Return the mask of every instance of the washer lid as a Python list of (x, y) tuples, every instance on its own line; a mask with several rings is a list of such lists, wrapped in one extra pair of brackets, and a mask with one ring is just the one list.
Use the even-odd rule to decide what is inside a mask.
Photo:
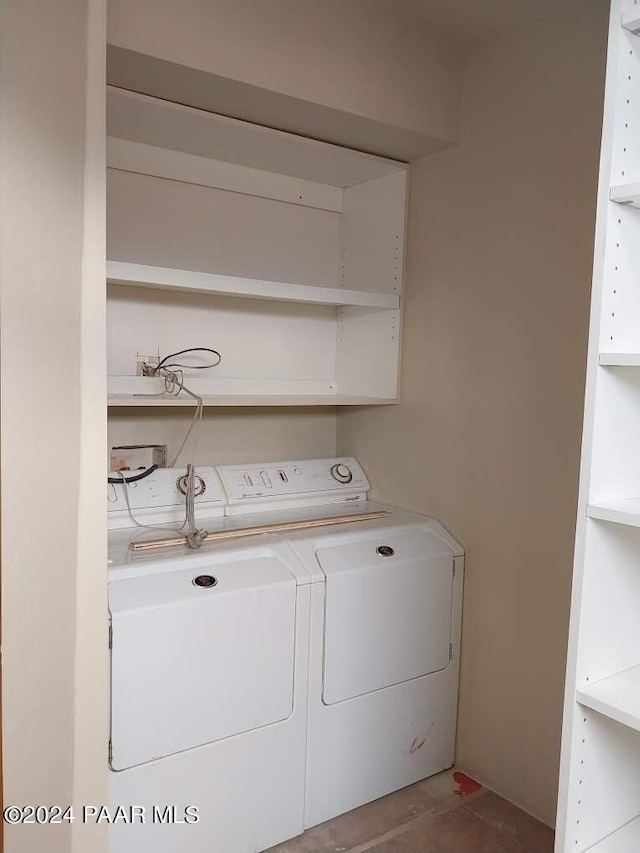
[(450, 656), (454, 562), (452, 550), (425, 527), (416, 526), (402, 530), (380, 530), (361, 536), (355, 541), (318, 549), (317, 558), (326, 576), (323, 701), (332, 704), (443, 669), (449, 664)]
[(292, 713), (295, 633), (296, 583), (288, 568), (274, 555), (260, 548), (254, 557), (225, 562), (211, 560), (210, 567), (202, 564), (179, 571), (111, 582), (108, 593), (112, 618), (112, 660), (111, 716), (112, 768), (120, 770), (285, 719)]

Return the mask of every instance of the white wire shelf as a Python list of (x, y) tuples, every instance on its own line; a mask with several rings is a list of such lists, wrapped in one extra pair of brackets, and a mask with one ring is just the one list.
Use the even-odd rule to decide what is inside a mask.
[(396, 309), (400, 306), (398, 294), (377, 293), (333, 287), (322, 287), (245, 278), (115, 261), (107, 261), (107, 281), (112, 284), (126, 285), (191, 293), (198, 293), (311, 304), (343, 306), (355, 306), (385, 309)]

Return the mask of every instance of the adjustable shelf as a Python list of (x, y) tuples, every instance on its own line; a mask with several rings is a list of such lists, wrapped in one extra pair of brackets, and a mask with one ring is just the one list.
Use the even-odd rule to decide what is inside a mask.
[(582, 687), (576, 691), (576, 698), (580, 704), (608, 717), (619, 723), (640, 732), (640, 666), (636, 666), (590, 685)]
[(131, 285), (140, 287), (189, 293), (213, 294), (255, 299), (335, 306), (354, 306), (385, 309), (396, 309), (400, 306), (398, 294), (375, 293), (334, 287), (311, 286), (282, 282), (268, 281), (184, 270), (113, 261), (107, 261), (107, 281), (111, 284)]
[[(203, 401), (205, 407), (314, 407), (392, 405), (399, 401), (392, 399), (340, 395), (246, 395), (226, 395), (204, 396)], [(164, 407), (194, 407), (194, 401), (186, 396), (175, 397), (167, 396), (146, 399), (138, 396), (110, 394), (108, 398), (108, 407), (153, 407), (157, 408)]]
[(631, 498), (601, 503), (588, 505), (587, 510), (587, 517), (594, 519), (603, 520), (635, 527), (640, 527), (640, 498)]
[(629, 183), (612, 186), (610, 190), (610, 200), (619, 204), (625, 205), (637, 208), (640, 207), (640, 183)]
[[(190, 389), (201, 397), (205, 406), (232, 407), (265, 406), (281, 407), (290, 406), (388, 405), (396, 403), (396, 399), (338, 393), (335, 383), (319, 380), (313, 381), (200, 378), (202, 377), (188, 377), (187, 383)], [(110, 376), (108, 380), (108, 404), (112, 407), (193, 407), (196, 402), (184, 392), (177, 396), (164, 393), (164, 381), (158, 377)]]
[(626, 824), (610, 835), (603, 839), (594, 846), (590, 848), (590, 853), (629, 853), (640, 849), (640, 817), (637, 817)]
[(640, 353), (632, 352), (600, 352), (598, 362), (600, 366), (636, 367), (640, 366)]
[(640, 34), (640, 8), (635, 8), (626, 12), (622, 15), (621, 22), (622, 27), (635, 35)]

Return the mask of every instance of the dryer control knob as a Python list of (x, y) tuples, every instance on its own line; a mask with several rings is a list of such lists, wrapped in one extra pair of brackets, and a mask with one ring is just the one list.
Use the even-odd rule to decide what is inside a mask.
[(347, 465), (340, 463), (332, 465), (330, 472), (333, 478), (339, 482), (345, 484), (352, 481), (353, 475), (351, 469)]

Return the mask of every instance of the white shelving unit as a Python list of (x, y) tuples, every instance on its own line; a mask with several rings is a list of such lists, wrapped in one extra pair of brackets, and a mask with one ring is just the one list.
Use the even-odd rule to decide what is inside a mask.
[(185, 371), (186, 383), (210, 405), (371, 405), (397, 402), (398, 388), (407, 175), (407, 165), (126, 91), (109, 87), (107, 97), (107, 240), (109, 404), (113, 406), (192, 406), (188, 397), (151, 396), (162, 392), (157, 381), (136, 376), (138, 356), (162, 356), (191, 347), (212, 347), (222, 354), (221, 366), (205, 371)]
[(556, 853), (595, 851), (599, 853), (636, 853), (640, 846), (640, 209), (640, 1), (612, 0), (599, 191), (581, 476), (566, 686)]

